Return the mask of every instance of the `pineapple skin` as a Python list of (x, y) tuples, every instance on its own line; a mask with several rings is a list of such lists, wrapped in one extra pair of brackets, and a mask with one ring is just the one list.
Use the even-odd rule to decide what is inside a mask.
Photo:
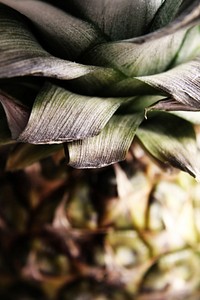
[(0, 294), (3, 299), (89, 299), (134, 299), (140, 300), (153, 299), (198, 299), (200, 271), (199, 243), (200, 225), (198, 216), (200, 207), (199, 185), (195, 180), (185, 173), (172, 170), (167, 172), (154, 164), (138, 145), (134, 145), (125, 162), (97, 170), (76, 170), (65, 166), (61, 156), (55, 155), (20, 171), (1, 174), (0, 199), (1, 210), (0, 229)]

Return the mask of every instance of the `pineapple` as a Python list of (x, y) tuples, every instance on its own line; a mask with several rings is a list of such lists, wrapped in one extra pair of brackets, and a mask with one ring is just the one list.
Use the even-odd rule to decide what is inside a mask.
[(199, 195), (200, 165), (199, 152), (200, 30), (200, 1), (175, 0), (157, 1), (122, 0), (83, 0), (54, 1), (30, 0), (0, 0), (0, 115), (0, 153), (1, 157), (0, 214), (0, 295), (2, 299), (134, 299), (199, 299), (200, 281), (200, 261), (199, 254), (200, 224), (199, 219), (200, 199)]

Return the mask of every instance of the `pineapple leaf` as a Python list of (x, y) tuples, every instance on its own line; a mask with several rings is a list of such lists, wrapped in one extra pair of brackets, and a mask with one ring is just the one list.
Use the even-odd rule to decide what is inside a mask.
[(13, 148), (8, 157), (8, 159), (6, 165), (6, 170), (9, 171), (14, 171), (22, 169), (32, 164), (57, 152), (63, 148), (62, 145), (40, 145), (22, 144), (18, 144)]
[(157, 12), (154, 18), (149, 31), (152, 32), (156, 30), (165, 26), (173, 20), (178, 12), (181, 5), (184, 1), (185, 0), (165, 0), (160, 7)]
[(24, 129), (28, 121), (30, 114), (30, 112), (28, 108), (24, 105), (8, 95), (8, 94), (0, 90), (0, 102), (2, 105), (4, 109), (6, 115), (9, 128), (13, 139), (17, 138), (19, 135)]
[(70, 165), (76, 168), (97, 168), (106, 166), (125, 159), (126, 155), (135, 135), (137, 129), (143, 119), (143, 114), (139, 113), (138, 114), (128, 115), (114, 115), (99, 135), (94, 137), (82, 140), (75, 141), (71, 143), (65, 145), (69, 158), (69, 165)]
[(123, 42), (123, 41), (101, 44), (90, 50), (85, 56), (86, 63), (92, 63), (96, 65), (110, 67), (122, 72), (124, 75), (129, 77), (150, 75), (163, 72), (171, 67), (185, 62), (194, 58), (198, 55), (200, 46), (200, 33), (199, 26), (194, 27), (196, 28), (182, 30), (170, 35), (161, 37), (160, 39), (151, 40), (143, 44)]
[(146, 116), (149, 111), (159, 110), (166, 111), (194, 111), (194, 108), (192, 106), (188, 105), (186, 105), (175, 100), (170, 98), (165, 98), (167, 99), (162, 99), (157, 102), (154, 104), (150, 106), (145, 109), (146, 112)]
[(28, 124), (23, 132), (19, 136), (18, 141), (27, 142), (35, 144), (46, 143), (53, 143), (81, 139), (99, 134), (99, 133), (120, 105), (122, 103), (130, 99), (127, 98), (105, 98), (84, 96), (72, 93), (60, 87), (47, 83), (39, 93), (34, 103)]
[(149, 25), (152, 21), (163, 1), (163, 0), (131, 0), (115, 1), (114, 4), (112, 0), (86, 0), (82, 1), (78, 0), (69, 0), (69, 2), (74, 7), (76, 12), (78, 11), (81, 16), (98, 26), (103, 32), (113, 40), (117, 40), (126, 38), (130, 38), (141, 35), (148, 29)]
[(199, 171), (200, 167), (200, 155), (199, 150), (197, 146), (195, 133), (192, 125), (187, 121), (176, 116), (165, 113), (160, 113), (144, 122), (137, 131), (137, 136), (143, 145), (149, 153), (159, 161), (169, 166), (171, 165), (176, 168), (180, 169), (187, 172), (198, 180), (200, 180), (200, 175)]
[(101, 68), (91, 66), (87, 66), (54, 57), (44, 50), (40, 45), (32, 34), (22, 16), (16, 11), (0, 3), (0, 50), (1, 54), (0, 59), (0, 78), (10, 78), (12, 77), (29, 75), (36, 76), (44, 76), (68, 80), (76, 78), (92, 72), (101, 70)]
[(122, 97), (142, 95), (152, 95), (150, 94), (157, 95), (161, 93), (155, 88), (136, 78), (132, 77), (133, 78), (128, 78), (124, 76), (118, 72), (113, 69), (108, 69), (105, 71), (92, 73), (73, 80), (70, 82), (72, 87), (77, 90), (83, 94), (92, 95), (97, 95), (109, 97)]
[[(182, 45), (177, 54), (171, 66), (171, 67), (175, 67), (175, 66), (189, 61), (193, 59), (199, 55), (200, 51), (200, 25), (198, 25), (189, 29), (186, 34), (185, 38)], [(200, 19), (199, 22), (200, 23)]]
[(146, 83), (151, 85), (155, 88), (157, 88), (163, 92), (169, 95), (178, 102), (185, 105), (190, 107), (194, 110), (200, 110), (200, 88), (199, 84), (200, 76), (200, 57), (198, 57), (190, 61), (174, 68), (170, 70), (159, 74), (148, 76), (139, 77), (139, 79)]
[[(4, 109), (3, 108), (1, 104), (0, 107), (0, 130), (1, 128), (0, 133), (0, 146), (8, 144), (13, 143), (11, 136), (11, 135), (8, 124)], [(0, 98), (1, 100), (1, 96), (0, 94)]]
[(30, 19), (33, 23), (43, 43), (54, 55), (59, 56), (66, 59), (73, 60), (77, 58), (80, 55), (88, 48), (92, 47), (97, 43), (104, 41), (101, 33), (94, 26), (63, 11), (45, 2), (38, 1), (32, 0), (0, 0), (4, 3), (15, 9)]
[(167, 25), (163, 27), (162, 28), (148, 34), (134, 38), (126, 40), (127, 42), (142, 43), (148, 42), (152, 40), (158, 39), (165, 36), (170, 35), (177, 32), (178, 31), (185, 28), (185, 29), (190, 28), (195, 25), (199, 24), (200, 18), (200, 7), (199, 0), (196, 0), (191, 3), (191, 1), (185, 2), (187, 1), (183, 1), (183, 5), (180, 9), (181, 14), (173, 21), (171, 22)]
[(199, 125), (200, 125), (200, 111), (179, 111), (175, 112), (171, 112), (171, 113), (180, 117), (194, 124)]

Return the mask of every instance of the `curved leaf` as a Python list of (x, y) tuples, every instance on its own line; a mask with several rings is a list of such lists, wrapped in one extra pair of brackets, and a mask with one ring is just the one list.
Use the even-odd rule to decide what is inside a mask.
[(0, 78), (9, 78), (11, 77), (28, 75), (52, 77), (62, 79), (73, 79), (95, 71), (101, 71), (101, 69), (96, 67), (87, 66), (60, 59), (52, 56), (41, 47), (26, 25), (23, 18), (19, 13), (8, 7), (0, 3), (0, 74)]
[[(160, 110), (163, 111), (168, 111), (172, 114), (180, 117), (192, 123), (198, 125), (196, 124), (200, 125), (200, 113), (199, 109), (195, 110), (194, 107), (187, 105), (181, 103), (173, 99), (167, 98), (163, 98), (165, 99), (158, 99), (158, 101), (152, 101), (152, 105), (150, 102), (149, 105), (147, 104), (145, 110), (145, 114), (146, 118), (148, 117), (148, 113), (152, 111)], [(156, 100), (156, 98), (154, 97), (152, 98)], [(135, 100), (134, 103), (136, 102)]]
[(10, 129), (11, 135), (13, 139), (17, 138), (21, 132), (22, 132), (26, 125), (28, 121), (30, 114), (28, 107), (27, 107), (11, 97), (7, 94), (0, 90), (0, 102), (2, 105), (4, 109), (7, 119), (8, 125)]
[(41, 145), (21, 144), (17, 144), (12, 150), (9, 154), (9, 156), (6, 165), (6, 170), (9, 171), (14, 171), (22, 169), (36, 162), (49, 156), (62, 149), (64, 147), (61, 145)]
[(193, 59), (199, 55), (200, 51), (200, 25), (197, 25), (188, 30), (186, 34), (185, 38), (182, 45), (177, 54), (171, 66), (172, 67), (179, 65), (179, 64), (187, 62)]
[(189, 106), (195, 110), (200, 109), (200, 83), (199, 85), (200, 79), (200, 57), (199, 57), (187, 63), (183, 64), (163, 73), (155, 75), (139, 77), (139, 79), (147, 83), (171, 96), (175, 100), (187, 106)]
[(113, 70), (109, 69), (105, 72), (98, 72), (92, 73), (70, 81), (70, 86), (74, 91), (78, 90), (80, 94), (95, 95), (107, 97), (128, 97), (140, 95), (151, 95), (149, 94), (157, 95), (162, 93), (157, 89), (136, 78), (128, 78), (119, 73)]
[[(165, 71), (173, 62), (177, 54), (181, 47), (187, 33), (185, 29), (174, 34), (164, 37), (141, 44), (121, 42), (117, 42), (102, 44), (97, 46), (86, 54), (84, 62), (89, 63), (89, 62), (95, 65), (111, 67), (120, 71), (128, 77), (149, 75), (159, 73)], [(196, 33), (199, 38), (199, 34), (197, 31)]]
[(194, 58), (199, 54), (200, 40), (200, 33), (199, 26), (197, 26), (189, 30), (187, 29), (179, 31), (171, 35), (165, 36), (159, 39), (152, 40), (142, 44), (123, 42), (117, 42), (102, 44), (89, 51), (85, 56), (85, 62), (94, 64), (95, 65), (110, 67), (120, 71), (126, 76), (130, 77), (137, 76), (143, 76), (155, 74), (163, 72), (171, 67), (185, 62)]
[(150, 23), (154, 17), (158, 9), (162, 5), (163, 0), (124, 0), (122, 1), (118, 0), (113, 3), (113, 0), (68, 0), (75, 8), (75, 10), (79, 12), (79, 14), (96, 25), (107, 35), (113, 40), (123, 39), (141, 35), (146, 31)]
[(82, 95), (75, 94), (57, 86), (47, 83), (38, 95), (33, 106), (29, 121), (26, 127), (18, 138), (19, 141), (33, 143), (33, 144), (48, 143), (52, 143), (75, 140), (97, 135), (103, 128), (120, 105), (122, 103), (130, 99), (127, 98), (105, 98), (81, 96)]
[(117, 96), (121, 96), (121, 97), (125, 96), (129, 96), (148, 95), (156, 95), (161, 94), (161, 92), (149, 85), (142, 81), (137, 78), (133, 78), (128, 78), (121, 80), (119, 80), (111, 84), (110, 85), (106, 90), (105, 93), (108, 95)]
[(114, 115), (110, 120), (106, 126), (99, 135), (94, 137), (82, 140), (75, 141), (71, 143), (65, 145), (68, 152), (69, 160), (69, 165), (70, 165), (76, 168), (98, 168), (106, 166), (125, 159), (127, 153), (132, 142), (137, 129), (143, 119), (143, 114), (139, 113), (140, 114), (126, 115), (122, 116), (118, 115)]
[[(138, 37), (130, 39), (127, 39), (126, 42), (135, 43), (143, 43), (162, 38), (162, 37), (170, 35), (175, 33), (180, 30), (190, 28), (200, 22), (200, 7), (199, 0), (198, 0), (188, 3), (185, 1), (182, 3), (184, 8), (181, 14), (172, 22), (171, 22), (166, 26), (160, 29), (148, 34)], [(184, 4), (185, 3), (187, 4), (185, 5)]]
[(165, 0), (160, 7), (157, 12), (150, 27), (149, 32), (152, 32), (167, 25), (168, 24), (174, 19), (178, 12), (184, 0)]
[(167, 98), (163, 99), (162, 99), (150, 106), (145, 109), (147, 115), (148, 112), (156, 110), (167, 111), (192, 111), (196, 110), (191, 106), (190, 105), (186, 105), (177, 101), (173, 99)]
[(176, 112), (171, 112), (171, 113), (180, 117), (196, 125), (200, 125), (200, 111), (178, 111)]
[[(113, 90), (112, 88), (112, 93), (109, 92), (111, 86), (112, 86), (124, 80), (125, 76), (119, 72), (113, 69), (109, 68), (102, 68), (97, 71), (92, 72), (78, 78), (76, 78), (67, 83), (71, 84), (70, 85), (70, 87), (74, 92), (78, 91), (81, 94), (85, 95), (106, 96), (119, 96), (121, 95), (115, 92), (115, 87)], [(149, 86), (145, 84), (146, 83), (140, 81), (142, 86)], [(124, 94), (126, 97), (125, 93)]]
[(150, 154), (163, 163), (169, 166), (171, 165), (176, 168), (178, 168), (189, 173), (190, 174), (200, 180), (200, 154), (199, 150), (197, 146), (195, 134), (193, 127), (190, 123), (176, 116), (171, 115), (164, 113), (160, 113), (154, 117), (149, 119), (143, 123), (137, 131), (137, 136), (146, 149), (148, 150)]
[(40, 35), (44, 45), (48, 47), (52, 53), (66, 59), (73, 60), (75, 59), (87, 49), (104, 40), (102, 36), (99, 31), (90, 24), (85, 21), (79, 19), (47, 3), (36, 0), (1, 0), (1, 2), (17, 10), (21, 13), (27, 17), (32, 21)]
[(8, 144), (13, 143), (11, 136), (11, 135), (8, 125), (6, 116), (2, 106), (0, 106), (0, 146), (3, 145), (4, 145)]

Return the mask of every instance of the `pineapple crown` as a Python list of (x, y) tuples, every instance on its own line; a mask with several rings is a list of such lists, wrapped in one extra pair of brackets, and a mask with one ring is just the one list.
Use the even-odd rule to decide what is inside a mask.
[(12, 170), (19, 169), (64, 147), (69, 165), (78, 168), (94, 168), (106, 166), (124, 159), (134, 140), (140, 143), (154, 159), (166, 166), (172, 166), (187, 172), (198, 179), (200, 167), (198, 137), (198, 126), (200, 118), (200, 6), (199, 1), (169, 0), (165, 1), (113, 0), (79, 0), (57, 1), (19, 0), (0, 0), (0, 83), (1, 121), (0, 140), (1, 148), (9, 145), (12, 149), (7, 158), (7, 169)]

